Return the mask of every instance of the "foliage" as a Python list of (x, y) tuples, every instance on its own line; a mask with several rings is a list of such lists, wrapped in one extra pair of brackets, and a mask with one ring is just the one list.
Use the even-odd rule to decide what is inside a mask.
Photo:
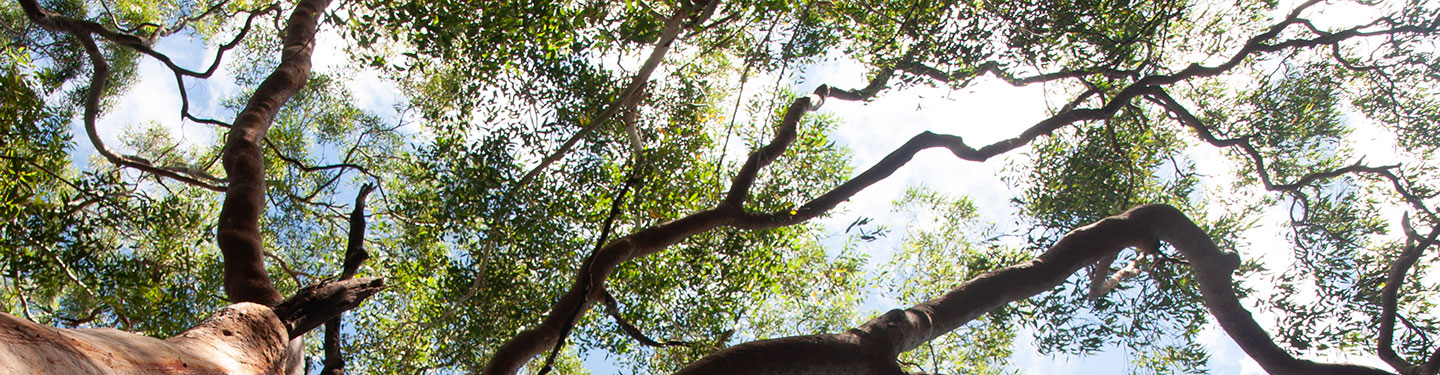
[[(968, 147), (1000, 155), (1018, 218), (996, 218), (966, 197), (939, 188), (910, 188), (894, 205), (910, 222), (892, 253), (867, 254), (852, 241), (837, 247), (819, 222), (758, 231), (726, 228), (695, 234), (653, 255), (622, 263), (604, 282), (622, 317), (656, 339), (690, 342), (662, 348), (643, 347), (596, 304), (568, 334), (556, 370), (583, 373), (587, 361), (609, 356), (629, 372), (667, 373), (743, 341), (847, 330), (871, 317), (877, 300), (903, 307), (921, 303), (988, 271), (1025, 262), (1075, 229), (1145, 203), (1166, 203), (1191, 214), (1223, 249), (1243, 254), (1241, 293), (1274, 318), (1271, 332), (1287, 349), (1311, 355), (1373, 350), (1391, 264), (1424, 236), (1403, 233), (1401, 215), (1423, 235), (1440, 225), (1435, 208), (1437, 118), (1434, 3), (1410, 2), (1374, 8), (1395, 11), (1373, 22), (1335, 27), (1294, 19), (1275, 1), (992, 1), (506, 2), (367, 0), (334, 5), (316, 43), (336, 43), (322, 68), (282, 107), (265, 139), (267, 202), (262, 221), (269, 271), (284, 295), (339, 273), (351, 204), (360, 184), (378, 184), (365, 241), (374, 256), (361, 272), (387, 278), (388, 289), (352, 312), (343, 331), (351, 371), (366, 373), (479, 373), (499, 347), (549, 313), (602, 243), (722, 204), (746, 154), (771, 142), (791, 100), (811, 86), (809, 69), (838, 59), (867, 73), (869, 83), (845, 92), (866, 100), (929, 85), (959, 92), (990, 82), (1042, 87), (1053, 122), (1013, 131), (1016, 139)], [(7, 42), (0, 55), (0, 309), (48, 324), (117, 327), (153, 335), (173, 335), (222, 305), (222, 261), (213, 236), (222, 195), (92, 156), (90, 141), (75, 141), (92, 67), (78, 37), (41, 28), (10, 3), (0, 7)], [(1105, 258), (1053, 290), (1001, 308), (899, 357), (908, 371), (1012, 373), (1019, 340), (1031, 339), (1041, 353), (1083, 355), (1124, 348), (1136, 373), (1203, 373), (1211, 355), (1198, 336), (1212, 322), (1188, 261), (1167, 245)], [(193, 38), (184, 54), (211, 55), (229, 62), (215, 80), (230, 80), (242, 88), (231, 93), (176, 75), (191, 107), (218, 101), (217, 119), (196, 143), (163, 122), (131, 124), (123, 136), (103, 140), (150, 163), (224, 178), (220, 163), (227, 118), (240, 111), (280, 57), (282, 21), (293, 4), (256, 1), (41, 1), (45, 9), (146, 38)], [(855, 123), (825, 112), (804, 116), (793, 144), (760, 174), (740, 210), (797, 214), (811, 201), (857, 176), (838, 133)], [(1436, 350), (1434, 253), (1424, 254), (1400, 288), (1398, 352), (1417, 363)], [(142, 81), (142, 62), (156, 59), (139, 48), (97, 37), (113, 73), (98, 111), (111, 116), (133, 110), (114, 105)], [(632, 81), (676, 21), (680, 30), (653, 75)], [(1355, 139), (1363, 132), (1396, 144), (1396, 157), (1366, 161), (1379, 151)], [(392, 109), (370, 102), (376, 86), (401, 98)], [(210, 50), (244, 32), (235, 52)], [(1289, 251), (1259, 248), (1282, 241)]]

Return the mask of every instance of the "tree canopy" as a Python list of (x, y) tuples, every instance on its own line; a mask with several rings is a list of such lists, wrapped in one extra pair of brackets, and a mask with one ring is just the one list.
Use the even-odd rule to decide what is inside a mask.
[[(0, 360), (12, 368), (44, 358), (73, 358), (90, 372), (181, 370), (211, 354), (218, 369), (279, 373), (585, 373), (596, 360), (627, 373), (1012, 373), (1017, 352), (1074, 356), (1124, 349), (1136, 373), (1205, 373), (1212, 353), (1199, 336), (1219, 329), (1268, 373), (1436, 374), (1440, 369), (1440, 280), (1429, 266), (1440, 260), (1439, 165), (1440, 3), (1425, 1), (893, 1), (889, 0), (480, 2), (445, 0), (19, 0), (1, 5), (0, 88), (0, 313), (0, 336), (16, 343)], [(1024, 124), (986, 124), (961, 112), (954, 122), (1007, 135), (992, 143), (974, 142), (975, 134), (921, 131), (901, 144), (862, 144), (885, 152), (864, 166), (850, 161), (859, 145), (837, 139), (846, 129), (905, 130), (876, 100), (925, 92), (963, 93), (994, 83), (1042, 93), (1040, 120)], [(896, 199), (893, 212), (856, 212), (851, 199), (930, 149), (949, 151), (951, 162), (997, 165), (1010, 201), (985, 203), (947, 186), (912, 186)], [(130, 344), (137, 350), (125, 365), (99, 365), (94, 354)], [(855, 78), (817, 83), (815, 69), (837, 63)], [(871, 220), (882, 215), (903, 216), (904, 228), (888, 228)], [(870, 124), (843, 116), (864, 111)]]

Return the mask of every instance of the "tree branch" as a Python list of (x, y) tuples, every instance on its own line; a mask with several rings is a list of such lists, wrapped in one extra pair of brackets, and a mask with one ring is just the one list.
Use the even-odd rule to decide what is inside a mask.
[[(1095, 264), (1096, 268), (1093, 272), (1090, 286), (1090, 290), (1086, 298), (1091, 301), (1095, 301), (1118, 286), (1120, 282), (1131, 278), (1138, 275), (1142, 270), (1142, 268), (1147, 267), (1146, 257), (1148, 253), (1142, 253), (1122, 268), (1107, 276), (1110, 263), (1102, 261)], [(1114, 258), (1106, 258), (1112, 260)]]
[(365, 212), (367, 196), (376, 189), (375, 185), (367, 184), (362, 186), (356, 196), (354, 208), (349, 219), (350, 228), (348, 233), (346, 253), (341, 268), (340, 280), (351, 279), (357, 272), (359, 267), (364, 261), (369, 259), (370, 255), (364, 249), (364, 239), (366, 227)]
[(232, 125), (215, 119), (199, 118), (189, 112), (189, 102), (188, 91), (185, 87), (183, 77), (188, 76), (199, 78), (208, 78), (216, 71), (223, 58), (224, 54), (235, 47), (249, 32), (253, 24), (254, 19), (263, 14), (279, 10), (279, 3), (250, 11), (242, 28), (232, 40), (220, 46), (217, 50), (214, 61), (204, 72), (197, 72), (182, 68), (177, 65), (167, 56), (151, 49), (147, 46), (142, 47), (130, 46), (140, 52), (145, 53), (161, 61), (172, 71), (181, 100), (181, 106), (180, 113), (182, 118), (201, 123), (228, 128)]
[(375, 175), (364, 167), (344, 160), (340, 163), (316, 166), (307, 164), (304, 162), (293, 157), (286, 155), (269, 139), (265, 139), (265, 145), (281, 160), (305, 172), (310, 172), (334, 169), (355, 169), (362, 173), (373, 177)]
[[(519, 333), (496, 350), (483, 373), (490, 374), (513, 374), (528, 361), (556, 343), (567, 328), (595, 302), (602, 300), (605, 280), (613, 269), (624, 262), (655, 253), (692, 236), (723, 226), (749, 230), (768, 229), (797, 224), (821, 215), (870, 185), (887, 177), (910, 160), (920, 150), (944, 146), (962, 160), (983, 161), (1023, 146), (1044, 135), (1076, 122), (1106, 119), (1138, 97), (1157, 91), (1159, 87), (1196, 78), (1223, 74), (1253, 54), (1325, 44), (1330, 40), (1301, 40), (1279, 46), (1262, 44), (1278, 35), (1286, 26), (1295, 23), (1301, 10), (1316, 3), (1312, 0), (1302, 5), (1283, 21), (1251, 39), (1229, 59), (1216, 66), (1191, 65), (1174, 73), (1149, 75), (1139, 79), (1115, 93), (1104, 105), (1096, 108), (1067, 109), (1037, 123), (1017, 136), (976, 149), (966, 145), (960, 137), (925, 132), (916, 136), (866, 171), (794, 210), (771, 213), (751, 213), (742, 209), (748, 190), (759, 170), (775, 160), (794, 136), (789, 134), (804, 112), (812, 110), (829, 97), (845, 100), (864, 100), (868, 97), (864, 91), (874, 88), (877, 92), (886, 80), (876, 78), (866, 90), (857, 91), (833, 89), (821, 85), (811, 97), (797, 99), (787, 110), (772, 142), (752, 153), (732, 184), (723, 202), (713, 208), (644, 229), (609, 243), (590, 255), (582, 265), (571, 288), (556, 302), (538, 325)], [(848, 353), (831, 359), (844, 363), (869, 356), (864, 353)], [(809, 338), (800, 341), (851, 340), (843, 337)], [(1398, 30), (1394, 32), (1411, 32), (1416, 30)], [(881, 71), (880, 76), (894, 73)]]
[[(1032, 126), (1016, 137), (975, 149), (965, 144), (960, 137), (925, 132), (916, 136), (866, 171), (795, 210), (764, 214), (744, 212), (743, 203), (759, 170), (774, 161), (794, 139), (797, 125), (804, 112), (816, 110), (830, 94), (848, 100), (857, 98), (854, 91), (832, 89), (822, 84), (812, 95), (797, 99), (789, 106), (771, 142), (750, 154), (723, 201), (714, 208), (641, 230), (631, 235), (611, 242), (587, 258), (570, 289), (552, 308), (540, 325), (520, 333), (498, 349), (485, 369), (485, 374), (515, 374), (524, 363), (557, 341), (562, 331), (593, 303), (601, 299), (599, 294), (609, 273), (621, 263), (657, 252), (694, 235), (722, 226), (751, 230), (768, 229), (797, 224), (821, 215), (870, 185), (887, 177), (910, 160), (915, 153), (928, 148), (944, 147), (960, 158), (973, 161), (983, 161), (1027, 144), (1064, 126), (1081, 121), (1102, 119), (1111, 116), (1135, 97), (1150, 91), (1149, 86), (1138, 83), (1123, 90), (1103, 107), (1071, 110), (1058, 113)], [(1140, 81), (1145, 82), (1177, 80), (1176, 76), (1151, 76)], [(560, 316), (556, 311), (576, 312)]]
[(289, 338), (293, 339), (302, 335), (347, 311), (356, 307), (367, 298), (384, 289), (384, 278), (356, 278), (340, 281), (323, 282), (303, 288), (294, 295), (276, 304), (274, 308), (275, 313), (284, 323), (289, 333)]
[[(367, 184), (361, 187), (355, 199), (355, 204), (349, 220), (350, 225), (348, 235), (346, 251), (338, 281), (350, 280), (356, 273), (360, 265), (369, 258), (369, 254), (364, 250), (364, 238), (366, 225), (365, 214), (365, 202), (369, 194), (375, 189), (374, 185)], [(320, 373), (324, 375), (344, 375), (345, 362), (340, 349), (340, 328), (344, 312), (325, 322), (325, 332), (323, 345), (325, 356), (322, 362), (324, 367)]]
[[(497, 349), (482, 373), (489, 374), (515, 374), (527, 362), (558, 342), (578, 318), (584, 314), (593, 303), (603, 299), (604, 284), (610, 273), (621, 263), (656, 252), (691, 236), (731, 223), (742, 211), (741, 205), (722, 204), (714, 208), (698, 212), (682, 218), (643, 229), (628, 236), (603, 244), (583, 262), (570, 289), (555, 303), (540, 324), (519, 333)], [(790, 107), (780, 128), (794, 127), (803, 112), (813, 110), (830, 90), (823, 86), (813, 95), (798, 99)], [(771, 145), (753, 152), (747, 165), (753, 165), (757, 169), (779, 155), (789, 143), (783, 135), (777, 134)], [(756, 174), (742, 172), (732, 183), (738, 185), (750, 185)], [(732, 185), (731, 192), (743, 190)]]
[(227, 294), (233, 302), (254, 302), (270, 305), (280, 302), (280, 296), (274, 287), (264, 267), (263, 250), (259, 228), (259, 218), (265, 207), (265, 173), (261, 144), (278, 111), (308, 80), (319, 16), (329, 4), (329, 0), (305, 0), (297, 4), (286, 24), (280, 64), (257, 88), (245, 107), (238, 115), (228, 135), (222, 162), (231, 182), (224, 200), (217, 227), (217, 241), (225, 260), (225, 284)]
[(190, 168), (158, 167), (146, 159), (117, 153), (106, 146), (99, 136), (96, 125), (100, 110), (100, 105), (110, 73), (110, 67), (90, 34), (96, 34), (119, 40), (138, 39), (136, 37), (112, 32), (97, 23), (62, 16), (41, 8), (36, 0), (20, 0), (20, 4), (29, 20), (48, 30), (69, 33), (77, 38), (89, 58), (92, 68), (91, 82), (84, 100), (83, 123), (88, 138), (97, 151), (110, 162), (117, 165), (136, 169), (214, 191), (224, 192), (226, 188), (218, 184), (221, 180)]
[[(751, 230), (766, 229), (797, 224), (821, 215), (866, 187), (886, 177), (905, 164), (920, 150), (944, 146), (963, 159), (981, 161), (1021, 146), (1064, 125), (1083, 120), (1104, 118), (1118, 110), (1122, 105), (1115, 101), (1102, 108), (1075, 110), (1058, 114), (1033, 126), (1018, 137), (998, 142), (977, 150), (965, 145), (959, 137), (925, 132), (915, 137), (865, 172), (797, 209), (793, 214), (788, 211), (766, 214), (744, 212), (743, 202), (759, 170), (774, 161), (794, 139), (797, 125), (804, 112), (814, 111), (830, 94), (839, 92), (844, 99), (853, 95), (853, 91), (833, 90), (823, 84), (811, 95), (797, 99), (789, 106), (771, 142), (750, 154), (745, 165), (735, 178), (725, 200), (712, 209), (701, 211), (679, 219), (643, 229), (623, 238), (610, 242), (595, 252), (583, 263), (571, 288), (552, 306), (551, 311), (539, 325), (518, 334), (498, 349), (485, 369), (485, 374), (514, 374), (527, 361), (555, 344), (565, 330), (595, 302), (602, 300), (605, 280), (613, 269), (621, 263), (657, 252), (694, 235), (722, 226)], [(1116, 97), (1127, 100), (1140, 93), (1138, 89), (1132, 94)]]
[(643, 345), (654, 347), (683, 346), (690, 346), (695, 344), (691, 342), (668, 340), (661, 342), (655, 341), (644, 334), (640, 329), (636, 327), (624, 318), (619, 308), (618, 302), (608, 290), (604, 292), (604, 302), (607, 314), (611, 316), (620, 327), (622, 331)]
[[(640, 170), (644, 167), (643, 160), (636, 158), (633, 162), (629, 176), (620, 190), (612, 200), (608, 215), (602, 225), (600, 234), (596, 241), (596, 249), (591, 253), (598, 253), (607, 241), (613, 228), (613, 224), (620, 214), (620, 209), (629, 191), (635, 187), (640, 181)], [(570, 315), (574, 318), (566, 323), (541, 369), (538, 375), (544, 375), (549, 373), (558, 354), (563, 347), (566, 339), (586, 307), (583, 303)], [(590, 294), (588, 290), (590, 285), (582, 285), (582, 294)], [(581, 272), (584, 274), (584, 267)]]
[(820, 85), (812, 95), (795, 100), (786, 110), (773, 138), (770, 143), (754, 151), (750, 154), (740, 170), (732, 180), (730, 188), (720, 205), (740, 208), (749, 196), (749, 191), (760, 170), (766, 167), (778, 158), (796, 138), (798, 134), (797, 128), (800, 121), (806, 113), (816, 110), (823, 104), (825, 94), (831, 91), (827, 85)]
[[(1410, 268), (1417, 262), (1426, 249), (1433, 245), (1440, 235), (1440, 227), (1433, 228), (1428, 236), (1421, 238), (1414, 230), (1407, 215), (1401, 220), (1407, 239), (1407, 247), (1391, 264), (1382, 292), (1379, 334), (1377, 345), (1377, 353), (1380, 358), (1401, 374), (1418, 374), (1423, 373), (1420, 367), (1402, 358), (1394, 351), (1393, 341), (1399, 290), (1402, 286)], [(1433, 372), (1434, 368), (1432, 364), (1429, 371)]]
[(790, 337), (745, 343), (709, 355), (679, 371), (681, 375), (760, 373), (821, 374), (838, 367), (852, 374), (891, 374), (899, 372), (895, 357), (947, 333), (1000, 306), (1050, 290), (1063, 283), (1072, 274), (1104, 257), (1130, 247), (1155, 248), (1159, 241), (1170, 243), (1190, 260), (1206, 306), (1236, 343), (1268, 372), (1274, 374), (1388, 374), (1378, 369), (1353, 365), (1322, 364), (1295, 358), (1278, 347), (1238, 301), (1232, 286), (1231, 274), (1240, 263), (1239, 255), (1220, 251), (1205, 232), (1174, 207), (1163, 205), (1146, 205), (1071, 231), (1034, 260), (989, 272), (967, 281), (936, 298), (903, 310), (893, 310), (844, 333)]
[[(682, 5), (666, 22), (652, 52), (628, 85), (615, 100), (608, 105), (604, 110), (589, 120), (589, 124), (573, 135), (555, 151), (541, 160), (540, 164), (524, 175), (515, 187), (520, 188), (525, 186), (551, 164), (560, 159), (580, 140), (607, 122), (626, 106), (635, 104), (640, 96), (639, 94), (676, 40), (684, 22), (694, 9)], [(713, 13), (720, 0), (711, 0), (696, 20), (693, 24), (698, 24)]]
[(1397, 193), (1418, 210), (1428, 214), (1432, 212), (1420, 200), (1403, 187), (1399, 179), (1389, 171), (1399, 166), (1366, 166), (1358, 162), (1349, 166), (1307, 174), (1289, 183), (1275, 183), (1267, 168), (1263, 156), (1255, 146), (1250, 143), (1251, 136), (1226, 139), (1219, 138), (1197, 117), (1164, 90), (1157, 88), (1146, 95), (1150, 100), (1173, 114), (1178, 122), (1195, 130), (1202, 140), (1214, 146), (1222, 148), (1238, 148), (1249, 158), (1264, 188), (1271, 191), (1295, 193), (1301, 188), (1318, 181), (1337, 177), (1348, 174), (1370, 174), (1380, 176), (1391, 181)]

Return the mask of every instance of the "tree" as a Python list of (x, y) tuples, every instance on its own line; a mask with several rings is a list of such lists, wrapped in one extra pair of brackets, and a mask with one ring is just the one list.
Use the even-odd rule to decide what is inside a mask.
[[(494, 373), (581, 371), (572, 344), (615, 352), (639, 371), (683, 373), (895, 373), (924, 371), (915, 355), (944, 356), (950, 371), (996, 371), (1021, 327), (1034, 331), (1041, 350), (1082, 354), (1116, 344), (1142, 351), (1143, 368), (1159, 372), (1203, 372), (1206, 353), (1194, 338), (1210, 318), (1269, 373), (1437, 373), (1440, 351), (1426, 334), (1436, 331), (1435, 281), (1425, 274), (1439, 230), (1430, 160), (1436, 149), (1433, 46), (1440, 6), (1419, 2), (1375, 6), (1373, 18), (1331, 26), (1321, 12), (1335, 4), (1136, 2), (612, 2), (475, 4), (449, 1), (95, 2), (21, 0), (6, 8), (4, 171), (4, 300), (7, 349), (0, 358), (12, 371), (298, 373), (320, 354), (323, 373), (444, 371)], [(819, 246), (814, 222), (928, 149), (945, 149), (963, 161), (1012, 160), (1020, 240), (976, 237), (977, 213), (967, 200), (916, 189), (904, 199), (947, 224), (916, 235), (890, 263), (903, 273), (887, 280), (909, 306), (866, 318), (853, 309), (868, 283), (862, 254)], [(1042, 85), (1057, 100), (1043, 119), (991, 145), (969, 144), (959, 136), (922, 132), (852, 177), (844, 149), (828, 138), (843, 120), (814, 112), (928, 84), (960, 91), (992, 79), (1016, 86)], [(215, 132), (214, 144), (187, 145), (162, 126), (131, 132), (121, 148), (109, 148), (98, 123), (137, 79), (141, 61), (157, 61), (172, 74), (181, 101), (177, 117)], [(317, 49), (326, 48), (322, 24), (340, 38), (346, 60), (382, 73), (406, 99), (401, 114), (387, 117), (360, 103), (350, 70), (310, 72)], [(1257, 291), (1236, 280), (1271, 272), (1243, 242), (1261, 214), (1278, 206), (1287, 214), (1295, 261), (1272, 291)], [(799, 97), (778, 81), (841, 53), (871, 71), (861, 88), (822, 85)], [(191, 111), (190, 83), (215, 77), (229, 53), (240, 94), (206, 118)], [(1345, 136), (1359, 130), (1384, 132), (1400, 149), (1394, 164), (1370, 164)], [(193, 59), (162, 52), (161, 42), (184, 36), (210, 41), (214, 52), (207, 69), (188, 68)], [(1307, 360), (1295, 355), (1333, 348), (1371, 352), (1391, 369)], [(68, 124), (75, 117), (98, 158), (84, 166), (67, 159)], [(1258, 293), (1270, 294), (1261, 306), (1282, 316), (1273, 335), (1241, 301)], [(1237, 170), (1230, 183), (1200, 173), (1200, 163), (1229, 163)], [(303, 335), (325, 324), (323, 343), (306, 350)], [(732, 136), (752, 149), (744, 157), (730, 154)], [(1199, 148), (1221, 152), (1219, 161), (1197, 157)], [(111, 325), (140, 333), (93, 329)], [(977, 338), (956, 341), (957, 329)]]

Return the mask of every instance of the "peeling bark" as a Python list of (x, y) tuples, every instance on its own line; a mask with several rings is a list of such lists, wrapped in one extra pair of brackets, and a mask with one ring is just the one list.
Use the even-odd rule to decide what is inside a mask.
[(19, 374), (298, 374), (303, 364), (303, 344), (299, 337), (358, 304), (383, 288), (383, 280), (376, 278), (360, 278), (319, 284), (305, 289), (273, 308), (255, 303), (241, 303), (228, 306), (186, 332), (164, 340), (112, 329), (64, 329), (40, 325), (12, 315), (0, 313), (0, 358), (0, 375)]
[(63, 329), (40, 325), (8, 314), (0, 314), (0, 374), (285, 374), (299, 362), (292, 359), (300, 352), (291, 352), (290, 339), (282, 322), (269, 307), (252, 303), (241, 303), (226, 307), (188, 331), (164, 340), (112, 329)]

